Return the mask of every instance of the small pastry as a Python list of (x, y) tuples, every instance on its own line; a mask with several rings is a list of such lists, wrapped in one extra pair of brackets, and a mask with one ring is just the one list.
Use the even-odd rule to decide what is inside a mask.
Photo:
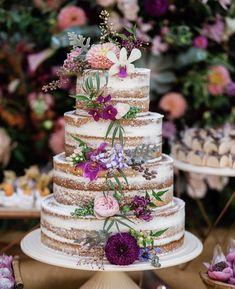
[(229, 167), (229, 159), (228, 155), (223, 155), (220, 159), (220, 167), (222, 168)]
[(35, 204), (36, 208), (40, 209), (41, 207), (41, 203), (50, 193), (50, 191), (48, 187), (52, 179), (52, 175), (50, 173), (48, 174), (42, 174), (39, 179), (37, 185), (36, 183), (36, 187), (35, 194), (36, 200)]
[(193, 151), (189, 152), (189, 153), (187, 157), (187, 162), (188, 162), (194, 165), (202, 166), (202, 157), (198, 154)]
[(182, 162), (186, 162), (186, 155), (184, 151), (185, 150), (179, 149), (178, 154), (178, 155), (177, 159)]
[(207, 166), (212, 167), (217, 167), (217, 169), (220, 165), (218, 156), (213, 155), (209, 155), (211, 156), (208, 156), (207, 161)]
[(17, 194), (19, 198), (19, 204), (18, 206), (22, 208), (29, 208), (33, 207), (34, 201), (34, 196), (33, 191), (29, 183), (28, 179), (24, 176), (22, 177), (20, 177), (18, 183)]
[(221, 140), (221, 144), (220, 142), (218, 149), (218, 153), (221, 155), (227, 154), (230, 151), (231, 147), (231, 140), (228, 138), (224, 138)]
[(202, 150), (202, 143), (201, 139), (197, 138), (193, 138), (192, 143), (192, 145), (191, 146), (194, 151), (198, 151)]
[(203, 146), (203, 150), (207, 153), (209, 154), (213, 152), (217, 152), (218, 150), (216, 143), (210, 139), (208, 140), (206, 140)]

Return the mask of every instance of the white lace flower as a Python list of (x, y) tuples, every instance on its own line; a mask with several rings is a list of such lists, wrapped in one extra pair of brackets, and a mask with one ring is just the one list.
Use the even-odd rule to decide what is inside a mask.
[(141, 56), (141, 51), (138, 49), (134, 48), (131, 52), (128, 58), (127, 56), (127, 52), (126, 48), (123, 47), (120, 52), (119, 60), (117, 57), (112, 51), (109, 51), (107, 54), (107, 58), (114, 63), (109, 70), (109, 75), (111, 76), (117, 74), (118, 74), (120, 78), (124, 78), (128, 76), (127, 75), (134, 72), (135, 65), (131, 63), (142, 57)]

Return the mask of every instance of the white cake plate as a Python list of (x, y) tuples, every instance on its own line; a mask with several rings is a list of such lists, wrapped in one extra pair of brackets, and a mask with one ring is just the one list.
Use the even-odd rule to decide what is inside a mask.
[[(30, 257), (38, 261), (52, 265), (66, 268), (83, 270), (94, 271), (101, 271), (97, 273), (86, 283), (79, 289), (141, 289), (127, 275), (121, 272), (128, 271), (140, 271), (157, 269), (148, 262), (135, 262), (134, 264), (127, 266), (119, 266), (111, 265), (107, 261), (101, 269), (87, 264), (85, 265), (78, 264), (79, 258), (78, 256), (74, 256), (59, 252), (49, 248), (43, 245), (40, 240), (40, 229), (37, 229), (25, 236), (21, 243), (21, 248), (24, 253)], [(197, 257), (202, 251), (203, 247), (200, 240), (192, 234), (186, 231), (185, 236), (184, 243), (181, 247), (170, 253), (160, 256), (161, 269), (185, 263)]]
[(210, 167), (198, 166), (187, 163), (182, 162), (178, 160), (174, 159), (174, 166), (179, 169), (183, 171), (196, 173), (203, 174), (215, 175), (220, 176), (235, 177), (235, 169), (227, 168), (216, 168)]

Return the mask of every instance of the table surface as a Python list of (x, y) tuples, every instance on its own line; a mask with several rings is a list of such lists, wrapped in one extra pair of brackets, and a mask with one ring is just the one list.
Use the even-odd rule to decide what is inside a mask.
[(22, 209), (14, 207), (1, 207), (0, 205), (0, 219), (25, 219), (35, 219), (40, 217), (40, 210), (39, 210), (35, 208), (26, 209)]

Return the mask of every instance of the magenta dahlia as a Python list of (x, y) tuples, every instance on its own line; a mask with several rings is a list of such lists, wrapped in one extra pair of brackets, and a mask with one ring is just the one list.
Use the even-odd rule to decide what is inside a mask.
[(111, 236), (107, 241), (105, 248), (105, 252), (107, 260), (112, 264), (117, 265), (129, 265), (133, 263), (134, 263), (134, 261), (138, 259), (140, 252), (140, 248), (137, 243), (137, 241), (133, 236), (128, 233), (118, 233), (116, 234)]

